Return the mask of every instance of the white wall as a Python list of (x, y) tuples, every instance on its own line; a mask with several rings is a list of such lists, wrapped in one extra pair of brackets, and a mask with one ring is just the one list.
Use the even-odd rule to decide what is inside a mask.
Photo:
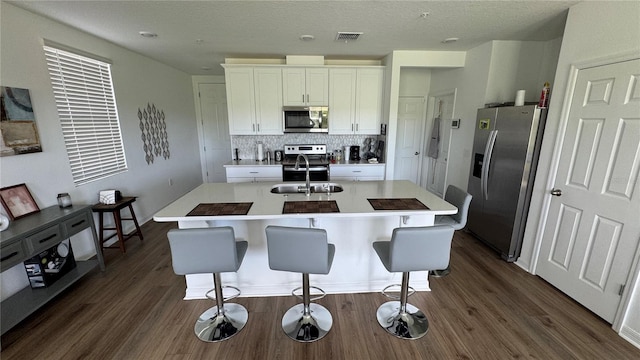
[(384, 113), (388, 114), (387, 127), (386, 157), (387, 162), (385, 179), (389, 180), (394, 180), (395, 153), (397, 125), (398, 99), (400, 95), (401, 68), (455, 68), (464, 66), (466, 53), (458, 51), (395, 51), (384, 59), (383, 63), (386, 67), (385, 72), (385, 94)]
[[(640, 13), (640, 2), (601, 2), (582, 2), (575, 5), (569, 11), (554, 81), (552, 85), (549, 109), (540, 159), (541, 164), (538, 168), (521, 257), (518, 263), (535, 272), (535, 263), (542, 234), (539, 223), (544, 205), (551, 196), (547, 191), (550, 187), (550, 165), (553, 159), (564, 99), (567, 90), (570, 68), (574, 64), (611, 58), (632, 53), (640, 55), (640, 23), (637, 18)], [(640, 267), (636, 267), (636, 272), (630, 276), (629, 293), (633, 293), (630, 303), (622, 302), (627, 304), (621, 324), (614, 324), (614, 328), (620, 327), (620, 334), (640, 348), (640, 292), (639, 288)]]
[[(123, 194), (139, 196), (133, 207), (140, 222), (147, 222), (154, 213), (175, 199), (202, 183), (191, 77), (187, 74), (87, 34), (1, 2), (0, 7), (1, 24), (0, 85), (29, 89), (43, 150), (39, 153), (5, 157), (0, 158), (0, 187), (26, 183), (40, 209), (56, 204), (57, 193), (68, 192), (74, 204), (91, 204), (97, 202), (98, 190), (114, 188), (121, 190)], [(112, 60), (112, 75), (129, 171), (98, 181), (77, 187), (73, 183), (65, 149), (43, 51), (43, 38)], [(137, 114), (138, 108), (146, 105), (152, 103), (165, 112), (170, 153), (170, 159), (158, 158), (150, 165), (146, 164)], [(19, 265), (2, 274), (0, 294), (3, 299), (28, 284), (24, 267)], [(85, 258), (95, 253), (88, 230), (71, 239), (77, 257)], [(173, 185), (169, 186), (169, 179), (173, 179)]]
[(475, 126), (475, 122), (477, 109), (484, 106), (491, 59), (492, 43), (488, 42), (467, 52), (464, 68), (440, 70), (433, 70), (432, 75), (430, 93), (438, 93), (457, 88), (457, 93), (455, 113), (455, 117), (461, 119), (460, 128), (452, 132), (448, 164), (448, 170), (447, 183), (467, 190), (468, 177)]

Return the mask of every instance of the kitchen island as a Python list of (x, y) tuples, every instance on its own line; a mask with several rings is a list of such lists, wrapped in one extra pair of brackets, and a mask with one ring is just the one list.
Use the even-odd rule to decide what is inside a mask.
[[(195, 228), (225, 226), (232, 226), (238, 239), (248, 240), (249, 246), (243, 262), (237, 273), (222, 273), (223, 283), (240, 287), (243, 296), (264, 296), (287, 295), (294, 288), (300, 286), (300, 274), (269, 270), (265, 226), (272, 225), (322, 228), (327, 231), (329, 241), (337, 247), (331, 272), (327, 275), (311, 275), (311, 284), (322, 288), (328, 293), (374, 292), (392, 283), (400, 283), (401, 274), (391, 274), (387, 272), (372, 248), (372, 242), (390, 238), (393, 229), (402, 226), (432, 226), (436, 215), (448, 215), (457, 213), (457, 208), (431, 193), (408, 181), (396, 180), (390, 181), (341, 182), (342, 192), (316, 192), (307, 197), (304, 193), (286, 194), (273, 194), (270, 189), (279, 183), (204, 183), (153, 215), (156, 222), (178, 222), (179, 228)], [(224, 215), (213, 215), (205, 211), (196, 216), (188, 215), (201, 204), (217, 204), (221, 203), (252, 203), (246, 214)], [(214, 286), (211, 274), (186, 275), (187, 288), (185, 299), (205, 298), (204, 294)], [(412, 210), (400, 206), (394, 210), (375, 210), (368, 199), (386, 199), (401, 204), (400, 199), (416, 199), (427, 208)], [(313, 211), (313, 206), (332, 204), (331, 211), (339, 212), (283, 213), (286, 205), (292, 204), (310, 205), (305, 211)], [(412, 273), (411, 284), (416, 290), (429, 290), (426, 272)], [(317, 211), (325, 211), (329, 207), (321, 206)]]

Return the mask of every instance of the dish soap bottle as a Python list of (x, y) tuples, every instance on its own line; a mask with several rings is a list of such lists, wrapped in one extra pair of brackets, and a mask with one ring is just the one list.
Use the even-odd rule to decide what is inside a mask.
[(538, 106), (541, 108), (547, 108), (549, 103), (550, 86), (549, 82), (545, 82), (542, 90)]

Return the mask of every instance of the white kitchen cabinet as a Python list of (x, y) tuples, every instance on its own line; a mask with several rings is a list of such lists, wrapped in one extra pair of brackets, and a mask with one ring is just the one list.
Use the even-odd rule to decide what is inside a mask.
[(365, 181), (384, 180), (385, 164), (357, 164), (333, 165), (330, 165), (330, 179), (332, 182), (345, 181)]
[(282, 123), (282, 77), (280, 68), (240, 67), (225, 67), (225, 77), (227, 96), (229, 131), (231, 135), (278, 135), (283, 134)]
[(253, 68), (244, 67), (246, 68), (225, 68), (225, 77), (227, 100), (229, 129), (230, 135), (249, 134), (255, 134), (256, 121), (255, 108), (254, 81)]
[(382, 118), (383, 79), (384, 75), (382, 68), (336, 68), (329, 71), (330, 96), (329, 101), (329, 134), (352, 134), (371, 135), (378, 134)]
[(276, 165), (270, 166), (266, 165), (258, 165), (254, 166), (226, 166), (227, 183), (252, 182), (271, 182), (269, 181), (278, 182), (282, 182), (282, 165)]
[(283, 134), (283, 119), (282, 108), (283, 104), (282, 89), (282, 72), (280, 68), (254, 68), (254, 92), (256, 108), (256, 133), (262, 135), (267, 135), (271, 134), (276, 135)]
[(283, 97), (284, 106), (328, 106), (328, 69), (321, 67), (314, 68), (294, 67), (292, 68), (286, 68), (282, 69)]
[(355, 69), (349, 68), (332, 68), (329, 72), (329, 129), (330, 134), (353, 134), (355, 130), (354, 120), (356, 113), (356, 73)]

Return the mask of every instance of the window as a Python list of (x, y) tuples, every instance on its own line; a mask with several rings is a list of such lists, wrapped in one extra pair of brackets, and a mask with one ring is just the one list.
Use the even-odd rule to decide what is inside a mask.
[(80, 55), (47, 45), (44, 49), (66, 148), (74, 181), (77, 186), (127, 171), (127, 168), (112, 82), (109, 63)]

